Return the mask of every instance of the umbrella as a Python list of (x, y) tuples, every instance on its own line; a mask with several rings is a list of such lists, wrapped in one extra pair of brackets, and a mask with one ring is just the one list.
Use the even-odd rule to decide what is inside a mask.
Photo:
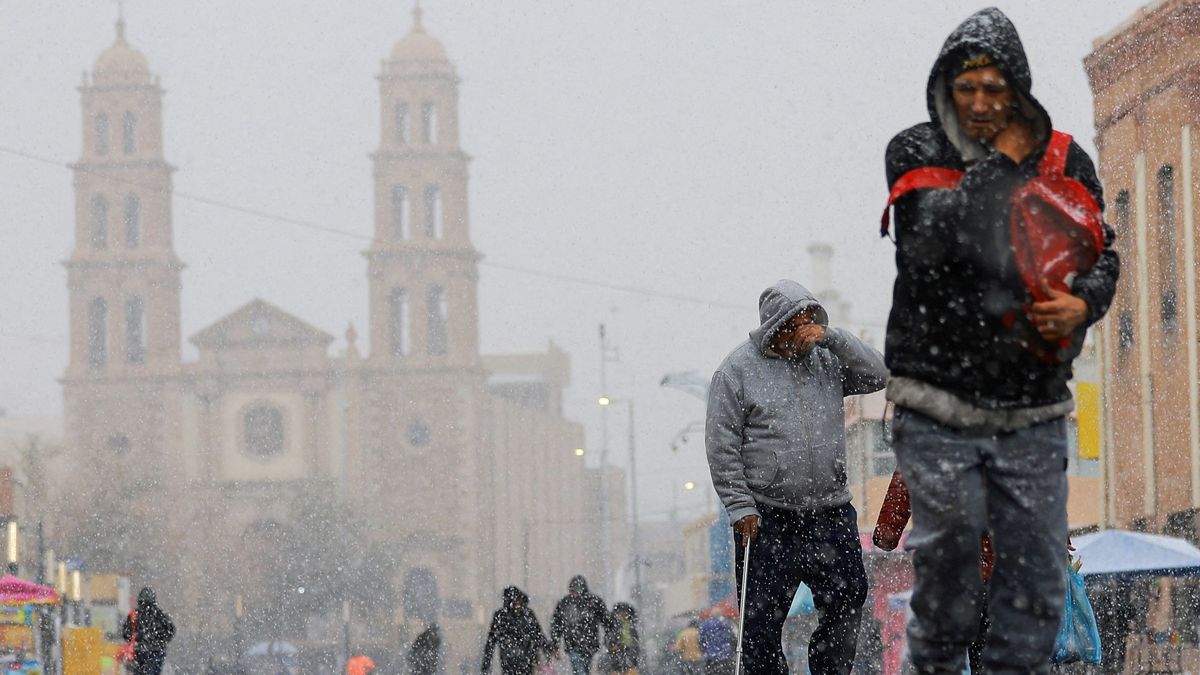
[(245, 656), (249, 657), (262, 656), (273, 656), (294, 655), (299, 652), (298, 648), (290, 643), (283, 641), (264, 641), (255, 644), (245, 651)]
[(1111, 576), (1200, 576), (1200, 550), (1185, 540), (1173, 537), (1119, 530), (1106, 530), (1075, 538), (1073, 542), (1077, 554), (1084, 562), (1080, 574), (1086, 577)]
[(369, 671), (374, 670), (376, 666), (372, 659), (363, 655), (359, 655), (348, 659), (346, 670), (347, 675), (366, 675)]
[(736, 618), (739, 612), (736, 594), (731, 594), (725, 598), (712, 606), (702, 610), (699, 614), (700, 618), (705, 619), (717, 615), (721, 615), (731, 619)]
[(59, 603), (60, 599), (54, 589), (23, 580), (11, 575), (0, 578), (0, 605), (54, 604)]

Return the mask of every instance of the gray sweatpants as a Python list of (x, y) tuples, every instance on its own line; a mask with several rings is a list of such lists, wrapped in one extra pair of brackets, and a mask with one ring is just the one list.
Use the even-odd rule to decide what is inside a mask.
[(986, 529), (991, 531), (996, 559), (990, 586), (991, 629), (983, 658), (988, 673), (1047, 673), (1064, 605), (1068, 534), (1065, 419), (1061, 418), (1007, 434), (977, 434), (948, 427), (909, 409), (897, 408), (894, 424), (894, 447), (900, 471), (910, 490), (914, 528), (906, 542), (913, 555), (915, 584), (911, 602), (913, 617), (908, 627), (909, 650), (914, 665), (920, 673), (961, 673), (965, 654), (979, 627), (979, 604), (983, 589), (979, 568), (980, 536)]

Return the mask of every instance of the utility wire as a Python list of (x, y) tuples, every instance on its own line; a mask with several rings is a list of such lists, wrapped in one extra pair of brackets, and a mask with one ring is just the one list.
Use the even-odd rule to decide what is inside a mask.
[[(554, 272), (515, 265), (481, 260), (479, 264), (485, 267), (552, 280), (672, 301), (699, 304), (711, 307), (745, 311), (753, 308), (747, 303), (735, 303), (715, 301), (701, 297), (667, 293), (635, 285), (606, 282), (579, 276)], [(167, 190), (176, 198), (286, 225), (360, 241), (371, 242), (373, 237), (309, 221), (237, 204), (199, 194), (176, 190)], [(10, 147), (0, 146), (1, 153), (49, 165), (99, 176), (109, 180), (152, 191), (158, 189), (153, 186)]]

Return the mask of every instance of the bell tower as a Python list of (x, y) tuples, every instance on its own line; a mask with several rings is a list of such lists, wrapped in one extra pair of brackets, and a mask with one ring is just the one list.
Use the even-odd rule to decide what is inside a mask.
[(69, 362), (63, 379), (68, 446), (87, 453), (154, 454), (171, 445), (164, 439), (167, 398), (163, 393), (180, 366), (180, 263), (173, 249), (171, 219), (171, 166), (163, 159), (162, 90), (149, 70), (146, 57), (127, 42), (123, 18), (116, 23), (116, 40), (99, 57), (80, 87), (84, 145), (74, 166), (75, 209), (74, 250), (64, 265), (68, 272), (70, 340)]
[(373, 158), (375, 189), (375, 226), (373, 244), (365, 254), (368, 260), (370, 324), (370, 358), (375, 366), (406, 368), (474, 367), (478, 365), (477, 285), (479, 256), (469, 238), (467, 195), (469, 157), (459, 147), (458, 120), (458, 76), (441, 43), (425, 31), (419, 6), (410, 32), (396, 44), (378, 76), (381, 96), (381, 139)]

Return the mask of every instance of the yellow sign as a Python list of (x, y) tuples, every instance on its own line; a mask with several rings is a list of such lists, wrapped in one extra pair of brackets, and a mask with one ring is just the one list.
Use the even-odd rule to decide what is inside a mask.
[(1083, 459), (1100, 459), (1101, 433), (1100, 416), (1101, 412), (1100, 399), (1100, 387), (1097, 383), (1087, 382), (1077, 382), (1075, 395), (1077, 412), (1078, 444), (1078, 458)]

